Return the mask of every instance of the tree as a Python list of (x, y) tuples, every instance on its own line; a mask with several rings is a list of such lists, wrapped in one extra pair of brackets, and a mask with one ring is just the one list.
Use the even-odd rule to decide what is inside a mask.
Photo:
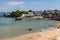
[(13, 17), (18, 17), (22, 15), (23, 14), (28, 14), (28, 12), (26, 11), (20, 11), (18, 10), (14, 12), (11, 12), (10, 16)]

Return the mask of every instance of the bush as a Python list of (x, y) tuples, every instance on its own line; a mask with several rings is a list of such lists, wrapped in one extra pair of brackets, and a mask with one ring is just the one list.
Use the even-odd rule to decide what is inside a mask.
[(28, 14), (28, 12), (26, 11), (20, 11), (18, 10), (14, 12), (11, 12), (10, 16), (13, 17), (18, 17), (22, 15), (23, 14)]

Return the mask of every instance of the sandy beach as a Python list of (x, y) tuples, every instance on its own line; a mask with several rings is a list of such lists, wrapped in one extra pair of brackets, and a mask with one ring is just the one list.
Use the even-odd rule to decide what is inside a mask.
[(46, 29), (42, 29), (36, 32), (28, 34), (25, 34), (21, 36), (11, 37), (13, 38), (3, 39), (6, 40), (60, 40), (60, 22), (56, 21), (59, 22), (53, 27)]
[(28, 34), (17, 37), (5, 39), (6, 40), (60, 40), (60, 28), (49, 28), (51, 29), (42, 30), (40, 33), (40, 31), (33, 33)]

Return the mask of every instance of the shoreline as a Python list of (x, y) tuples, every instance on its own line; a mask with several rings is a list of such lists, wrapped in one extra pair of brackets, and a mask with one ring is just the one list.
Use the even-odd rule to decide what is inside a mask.
[[(45, 38), (45, 36), (43, 36), (43, 33), (45, 35), (45, 34), (47, 35), (46, 32), (48, 32), (49, 35), (52, 35), (50, 34), (50, 31), (54, 31), (55, 30), (56, 31), (56, 30), (60, 30), (60, 29), (55, 29), (50, 27), (50, 28), (47, 29), (41, 29), (41, 31), (39, 30), (37, 32), (29, 33), (29, 34), (24, 34), (24, 35), (16, 36), (16, 37), (8, 38), (3, 40), (40, 40), (41, 34), (42, 34), (42, 37), (43, 39), (42, 40), (45, 40), (44, 38)], [(57, 23), (55, 25), (56, 26), (60, 24), (60, 22), (58, 20)], [(36, 39), (36, 38), (38, 38)], [(54, 26), (53, 26), (54, 27)], [(57, 32), (56, 32), (57, 33)], [(54, 34), (53, 34), (54, 35)], [(47, 40), (47, 39), (46, 40)]]
[(32, 33), (26, 34), (19, 36), (11, 38), (5, 39), (6, 40), (60, 40), (60, 28), (56, 28), (58, 26), (60, 26), (60, 24), (59, 22), (55, 28), (54, 27), (49, 28), (47, 29), (43, 29), (39, 31)]
[[(52, 28), (38, 30), (37, 32), (26, 34), (19, 36), (14, 37), (5, 39), (3, 40), (48, 40), (48, 39), (53, 38), (50, 40), (53, 40), (55, 36), (58, 36), (60, 34), (60, 29), (54, 28), (50, 27)], [(58, 20), (57, 23), (55, 26), (59, 25), (60, 23)], [(50, 32), (54, 32), (52, 33), (50, 35)], [(55, 33), (59, 32), (58, 34)], [(53, 37), (50, 36), (53, 35)], [(47, 34), (47, 38), (46, 37)], [(53, 25), (53, 27), (54, 27), (54, 26)], [(55, 35), (55, 34), (56, 34), (57, 35)], [(45, 36), (44, 37), (44, 35), (45, 35)], [(42, 38), (41, 39), (41, 37), (42, 37)], [(47, 39), (45, 39), (45, 38), (46, 38)]]
[[(9, 38), (4, 40), (60, 40), (60, 28), (55, 28), (54, 27), (52, 28), (52, 27), (47, 29), (44, 29), (40, 31), (38, 31), (33, 33), (29, 33), (29, 34), (24, 34), (25, 35), (17, 36), (17, 37)], [(60, 24), (60, 23), (59, 23)], [(59, 26), (60, 26), (60, 25)]]
[(59, 36), (60, 32), (60, 29), (54, 28), (50, 28), (52, 29), (47, 29), (43, 31), (39, 32), (32, 33), (23, 35), (18, 37), (11, 38), (5, 39), (8, 40), (54, 40), (54, 39), (58, 40), (59, 39), (60, 40), (59, 37), (60, 39), (60, 34)]

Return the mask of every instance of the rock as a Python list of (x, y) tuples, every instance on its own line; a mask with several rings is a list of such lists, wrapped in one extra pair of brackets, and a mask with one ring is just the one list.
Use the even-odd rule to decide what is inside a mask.
[(15, 20), (22, 20), (24, 19), (20, 17), (16, 17)]
[(32, 31), (32, 29), (27, 29), (30, 31)]

